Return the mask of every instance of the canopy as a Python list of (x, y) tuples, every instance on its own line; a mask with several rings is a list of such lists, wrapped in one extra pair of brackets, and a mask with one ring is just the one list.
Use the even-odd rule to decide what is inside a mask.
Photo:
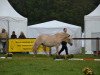
[(9, 32), (9, 38), (13, 30), (14, 31), (15, 31), (18, 37), (20, 33), (22, 30), (25, 34), (26, 36), (27, 34), (27, 18), (26, 18), (22, 16), (13, 9), (13, 8), (8, 1), (9, 0), (0, 0), (0, 32), (2, 28), (4, 28), (8, 31), (6, 32)]
[[(35, 38), (40, 35), (43, 34), (48, 34), (52, 35), (56, 33), (64, 31), (63, 30), (63, 28), (67, 28), (68, 32), (71, 36), (73, 38), (80, 38), (81, 36), (81, 27), (66, 23), (55, 20), (51, 21), (38, 24), (28, 26), (28, 37), (31, 38)], [(73, 43), (75, 45), (71, 46), (68, 45), (69, 49), (69, 53), (71, 54), (75, 54), (80, 53), (81, 43), (81, 41), (77, 40), (78, 41), (74, 40)], [(55, 52), (55, 50), (51, 50), (54, 52)]]
[(100, 5), (98, 5), (98, 7), (93, 11), (87, 15), (85, 15), (85, 20), (100, 20)]
[[(89, 14), (87, 16), (86, 14), (84, 18), (85, 22), (84, 20), (85, 24), (85, 28), (84, 26), (85, 30), (85, 37), (88, 38), (94, 38), (99, 37), (100, 39), (100, 35), (97, 34), (100, 33), (100, 5), (98, 5), (98, 7), (93, 11)], [(93, 49), (97, 50), (96, 49), (96, 46), (94, 48), (94, 43), (96, 45), (96, 42), (93, 42), (93, 39), (92, 41), (90, 40), (86, 40), (85, 42), (85, 46), (86, 54), (93, 54)]]

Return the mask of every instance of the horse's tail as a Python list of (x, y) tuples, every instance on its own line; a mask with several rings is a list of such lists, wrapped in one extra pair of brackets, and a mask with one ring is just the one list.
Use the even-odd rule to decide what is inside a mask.
[(34, 54), (37, 54), (37, 50), (40, 44), (41, 44), (41, 40), (40, 42), (39, 38), (37, 38), (33, 46), (33, 50)]

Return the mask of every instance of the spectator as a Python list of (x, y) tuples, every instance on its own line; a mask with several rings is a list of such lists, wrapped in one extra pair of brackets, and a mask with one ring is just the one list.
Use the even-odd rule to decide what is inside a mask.
[(26, 37), (24, 33), (22, 32), (21, 31), (19, 38), (21, 39), (25, 39)]
[(7, 41), (8, 35), (5, 29), (2, 29), (2, 32), (0, 33), (0, 37), (3, 48), (3, 53), (5, 54), (7, 50), (6, 49)]
[[(25, 39), (26, 37), (24, 33), (22, 32), (21, 31), (19, 38), (21, 39)], [(21, 53), (29, 54), (29, 52), (23, 52)]]
[(17, 38), (17, 34), (16, 36), (15, 31), (13, 31), (11, 37), (13, 39)]

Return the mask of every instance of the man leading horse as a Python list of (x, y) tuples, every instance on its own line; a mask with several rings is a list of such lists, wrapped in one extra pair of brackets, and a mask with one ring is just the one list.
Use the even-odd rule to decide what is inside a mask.
[(40, 35), (36, 38), (35, 45), (34, 43), (33, 48), (34, 54), (37, 54), (37, 50), (40, 45), (44, 45), (43, 46), (44, 49), (43, 49), (45, 52), (46, 54), (46, 48), (44, 47), (56, 47), (57, 55), (58, 53), (59, 49), (58, 51), (60, 45), (63, 40), (64, 40), (71, 45), (72, 45), (72, 38), (70, 38), (69, 34), (64, 32), (59, 32), (61, 33), (57, 33), (53, 35), (46, 35), (48, 34), (44, 35)]

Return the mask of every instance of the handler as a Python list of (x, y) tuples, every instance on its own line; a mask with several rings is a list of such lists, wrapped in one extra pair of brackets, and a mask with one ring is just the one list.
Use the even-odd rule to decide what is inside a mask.
[[(64, 51), (64, 48), (67, 56), (68, 54), (68, 49), (66, 40), (63, 40), (61, 43), (62, 47), (60, 51), (58, 53), (59, 56), (61, 52)], [(63, 29), (64, 33), (67, 33), (67, 28), (65, 28)], [(71, 44), (70, 44), (71, 46), (73, 45)], [(70, 35), (69, 34), (69, 36), (70, 36)]]

